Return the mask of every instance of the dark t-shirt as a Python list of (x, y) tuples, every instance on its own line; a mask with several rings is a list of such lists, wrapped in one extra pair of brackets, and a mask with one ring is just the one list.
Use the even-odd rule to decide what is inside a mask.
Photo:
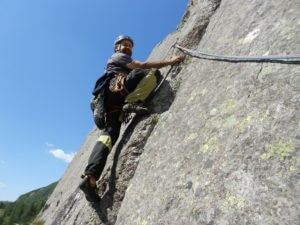
[(127, 67), (127, 65), (131, 63), (133, 60), (130, 55), (124, 54), (125, 53), (116, 52), (110, 57), (107, 63), (106, 70), (107, 73), (115, 73), (113, 74), (120, 73), (125, 73), (127, 74), (132, 70)]

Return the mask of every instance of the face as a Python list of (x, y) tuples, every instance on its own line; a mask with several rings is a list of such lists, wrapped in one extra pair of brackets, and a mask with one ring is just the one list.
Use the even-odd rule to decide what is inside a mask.
[(123, 40), (121, 43), (116, 45), (115, 47), (115, 51), (119, 51), (123, 53), (127, 54), (131, 56), (132, 54), (132, 47), (133, 49), (132, 43), (128, 40)]

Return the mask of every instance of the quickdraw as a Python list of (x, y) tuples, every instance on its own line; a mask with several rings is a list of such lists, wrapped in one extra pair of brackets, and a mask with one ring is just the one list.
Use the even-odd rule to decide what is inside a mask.
[(122, 96), (126, 96), (129, 92), (125, 85), (125, 80), (127, 75), (122, 73), (117, 73), (119, 74), (115, 74), (115, 79), (116, 79), (113, 85), (113, 86), (110, 87), (110, 90), (113, 92), (119, 92)]

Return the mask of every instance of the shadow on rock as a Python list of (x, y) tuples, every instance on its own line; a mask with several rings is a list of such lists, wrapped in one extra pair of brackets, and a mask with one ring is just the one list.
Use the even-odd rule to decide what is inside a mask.
[[(116, 146), (110, 171), (102, 177), (100, 183), (99, 181), (100, 193), (103, 195), (100, 203), (92, 205), (99, 218), (103, 224), (108, 225), (114, 224), (117, 218), (118, 213), (130, 180), (134, 175), (138, 162), (137, 158), (142, 154), (144, 145), (145, 145), (147, 140), (158, 121), (153, 120), (153, 116), (134, 116), (122, 135)], [(152, 112), (160, 114), (168, 110), (172, 103), (175, 97), (175, 95), (169, 82), (165, 81), (155, 95), (150, 100), (148, 105)], [(135, 130), (136, 126), (141, 122), (144, 122), (144, 128), (147, 129), (146, 135), (138, 135), (138, 140), (135, 140), (127, 144)], [(121, 152), (123, 152), (121, 157), (120, 158)]]

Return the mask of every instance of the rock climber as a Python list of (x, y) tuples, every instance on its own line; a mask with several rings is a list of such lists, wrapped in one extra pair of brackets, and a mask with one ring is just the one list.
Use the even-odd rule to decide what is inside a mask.
[(117, 37), (114, 43), (114, 53), (108, 60), (105, 72), (112, 77), (109, 81), (105, 88), (105, 101), (106, 115), (105, 126), (94, 147), (90, 156), (81, 181), (79, 187), (84, 193), (88, 202), (99, 202), (100, 198), (98, 194), (97, 181), (100, 177), (105, 165), (108, 156), (119, 136), (120, 130), (124, 117), (124, 113), (129, 113), (144, 114), (149, 113), (148, 109), (138, 104), (144, 101), (157, 86), (161, 77), (161, 75), (158, 69), (180, 62), (184, 60), (184, 56), (175, 56), (168, 60), (160, 61), (148, 61), (142, 62), (132, 58), (132, 53), (134, 42), (132, 38), (126, 35), (122, 35)]

